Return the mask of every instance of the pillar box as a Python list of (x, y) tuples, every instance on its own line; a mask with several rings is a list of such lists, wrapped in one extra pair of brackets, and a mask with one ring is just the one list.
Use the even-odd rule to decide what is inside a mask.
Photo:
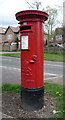
[(21, 11), (15, 14), (16, 18), (19, 22), (20, 26), (20, 41), (21, 45), (20, 43), (21, 55), (21, 91), (22, 101), (22, 105), (23, 109), (28, 110), (33, 110), (42, 108), (44, 104), (44, 56), (43, 58), (44, 54), (44, 39), (43, 41), (44, 32), (43, 32), (44, 30), (43, 25), (44, 21), (46, 21), (48, 17), (48, 14), (45, 12), (44, 12), (37, 10), (24, 10), (26, 11)]

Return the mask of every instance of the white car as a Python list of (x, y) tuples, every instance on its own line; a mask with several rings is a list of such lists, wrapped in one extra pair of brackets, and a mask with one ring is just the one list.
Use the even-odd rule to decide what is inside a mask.
[(61, 44), (56, 43), (53, 45), (64, 49), (65, 49), (63, 45)]

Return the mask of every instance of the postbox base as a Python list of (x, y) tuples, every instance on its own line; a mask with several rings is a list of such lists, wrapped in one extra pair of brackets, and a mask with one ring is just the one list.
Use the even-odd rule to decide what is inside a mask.
[(42, 108), (44, 104), (44, 87), (37, 88), (33, 89), (25, 88), (22, 87), (21, 94), (22, 104), (22, 108), (25, 110), (32, 111), (33, 110), (37, 110)]

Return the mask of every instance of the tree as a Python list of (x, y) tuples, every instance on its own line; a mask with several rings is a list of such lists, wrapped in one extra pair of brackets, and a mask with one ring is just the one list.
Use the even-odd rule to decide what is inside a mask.
[(45, 11), (47, 12), (49, 16), (48, 15), (48, 19), (45, 23), (45, 30), (47, 31), (48, 35), (48, 39), (49, 41), (52, 37), (53, 31), (53, 29), (56, 25), (57, 21), (56, 17), (57, 19), (57, 10), (53, 8), (52, 8), (49, 6), (47, 6)]
[(28, 2), (28, 0), (25, 0), (26, 2), (29, 6), (29, 8), (34, 9), (35, 9), (39, 10), (41, 5), (42, 5), (42, 2), (39, 0), (33, 0), (32, 4), (31, 2)]
[(19, 46), (19, 41), (17, 36), (16, 41), (16, 45), (17, 51)]
[[(45, 23), (45, 31), (47, 32), (48, 36), (48, 41), (51, 39), (52, 39), (52, 38), (54, 31), (54, 27), (59, 23), (60, 25), (60, 23), (57, 19), (57, 13), (58, 15), (57, 10), (58, 9), (52, 8), (49, 6), (47, 6), (45, 10), (44, 8), (42, 11), (46, 11), (49, 15), (48, 19)], [(28, 1), (30, 0), (26, 0), (26, 1), (29, 6), (29, 8), (34, 9), (35, 9), (39, 10), (41, 5), (42, 5), (42, 1), (40, 0), (33, 0), (32, 4), (31, 2)], [(48, 42), (47, 42), (47, 43), (48, 43)]]

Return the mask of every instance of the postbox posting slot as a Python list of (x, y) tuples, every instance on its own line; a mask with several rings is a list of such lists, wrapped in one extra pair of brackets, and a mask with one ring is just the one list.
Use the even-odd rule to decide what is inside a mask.
[(31, 26), (23, 26), (19, 28), (21, 29), (19, 30), (26, 30), (31, 29)]

